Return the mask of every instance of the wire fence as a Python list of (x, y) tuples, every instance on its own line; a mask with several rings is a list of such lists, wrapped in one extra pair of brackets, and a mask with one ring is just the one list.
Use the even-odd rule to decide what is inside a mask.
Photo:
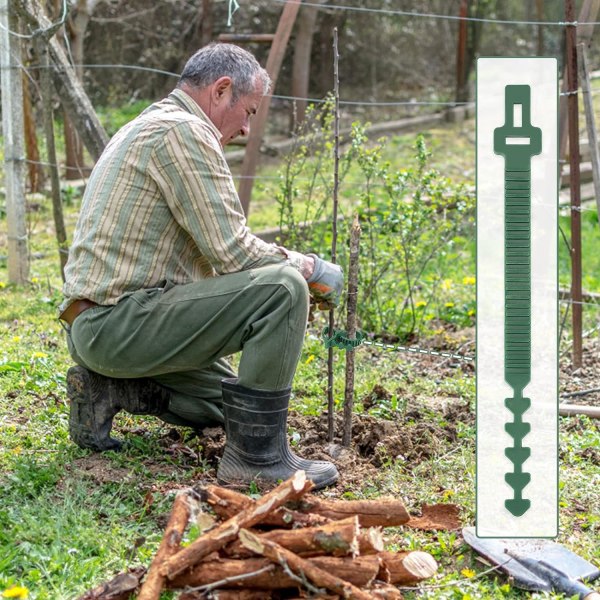
[[(513, 20), (471, 17), (423, 12), (376, 8), (338, 4), (308, 2), (304, 1), (302, 5), (329, 11), (349, 11), (363, 14), (440, 20), (475, 22), (506, 26), (566, 27), (577, 26), (578, 22), (555, 21)], [(388, 100), (346, 98), (342, 97), (339, 102), (341, 106), (354, 107), (429, 107), (435, 110), (447, 108), (465, 106), (471, 104), (467, 102), (442, 101), (423, 98), (400, 98)], [(82, 63), (71, 66), (89, 69), (132, 70), (156, 74), (176, 79), (180, 75), (174, 72), (142, 65), (120, 64), (104, 64)], [(63, 0), (62, 17), (47, 28), (24, 34), (9, 30), (10, 34), (22, 39), (32, 39), (64, 23), (67, 15), (67, 1)], [(326, 98), (305, 97), (279, 94), (273, 94), (272, 98), (285, 102), (306, 102), (318, 105), (327, 102)], [(281, 176), (260, 175), (233, 175), (236, 180), (249, 179), (260, 181), (279, 181)], [(575, 301), (563, 298), (558, 301), (564, 306), (580, 305), (595, 309), (600, 308), (600, 302)], [(567, 210), (581, 212), (597, 212), (596, 208), (585, 207), (559, 206), (559, 210)], [(57, 167), (61, 165), (17, 157), (16, 160), (23, 160), (28, 164), (33, 164), (45, 167)], [(365, 186), (364, 182), (350, 180), (341, 182), (341, 186), (348, 188)], [(21, 65), (20, 69), (29, 74), (41, 67), (35, 65)], [(582, 89), (562, 91), (560, 95), (564, 97), (579, 93)], [(407, 348), (409, 352), (436, 354), (436, 352)], [(391, 349), (391, 346), (373, 342), (372, 345)], [(284, 4), (287, 0), (270, 0), (275, 4)], [(587, 22), (586, 26), (600, 24), (596, 22)], [(71, 55), (67, 39), (67, 53)], [(600, 90), (592, 90), (591, 94), (597, 94)]]

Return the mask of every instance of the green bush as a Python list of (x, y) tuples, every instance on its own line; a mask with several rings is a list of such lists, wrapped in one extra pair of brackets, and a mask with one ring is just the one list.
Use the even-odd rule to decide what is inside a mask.
[[(340, 216), (349, 217), (351, 213), (358, 213), (362, 229), (359, 276), (359, 320), (361, 328), (376, 333), (384, 332), (405, 339), (425, 332), (431, 322), (445, 321), (460, 327), (471, 325), (475, 320), (474, 235), (474, 195), (463, 185), (455, 184), (428, 165), (430, 156), (422, 135), (417, 136), (414, 146), (414, 164), (398, 171), (381, 158), (386, 139), (370, 144), (363, 125), (355, 123), (350, 134), (350, 142), (340, 157)], [(333, 157), (332, 106), (329, 101), (321, 111), (314, 110), (297, 136), (295, 146), (284, 162), (278, 196), (282, 240), (295, 250), (316, 252), (325, 258), (330, 258), (332, 230)], [(343, 218), (338, 224), (339, 237), (337, 262), (347, 271), (347, 243), (351, 218)], [(349, 196), (348, 189), (360, 191)], [(352, 187), (344, 185), (352, 177)]]

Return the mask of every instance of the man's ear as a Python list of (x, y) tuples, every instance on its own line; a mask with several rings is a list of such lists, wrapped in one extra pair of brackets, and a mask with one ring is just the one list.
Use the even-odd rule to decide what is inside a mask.
[(215, 103), (219, 103), (225, 97), (229, 98), (231, 94), (232, 88), (232, 79), (228, 76), (223, 76), (218, 79), (213, 83), (212, 90), (213, 100)]

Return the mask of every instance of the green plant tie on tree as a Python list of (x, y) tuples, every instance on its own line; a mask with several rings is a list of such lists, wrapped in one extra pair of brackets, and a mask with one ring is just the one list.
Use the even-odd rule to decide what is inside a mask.
[(368, 335), (364, 332), (357, 330), (355, 339), (351, 339), (347, 336), (347, 332), (344, 330), (333, 329), (333, 335), (330, 336), (329, 326), (325, 326), (322, 332), (322, 336), (326, 348), (335, 347), (348, 351), (352, 351), (363, 343)]
[(541, 152), (541, 129), (531, 125), (530, 116), (531, 108), (530, 85), (506, 85), (505, 90), (505, 125), (494, 130), (494, 152), (505, 159), (504, 195), (505, 209), (505, 243), (504, 266), (505, 305), (504, 326), (505, 337), (504, 350), (504, 367), (505, 381), (513, 388), (513, 397), (505, 399), (505, 405), (513, 416), (513, 421), (505, 425), (505, 430), (513, 439), (513, 446), (505, 448), (505, 455), (513, 464), (513, 471), (505, 473), (505, 481), (513, 490), (513, 498), (505, 500), (505, 508), (515, 516), (522, 516), (530, 507), (531, 501), (522, 497), (523, 489), (530, 483), (531, 475), (523, 470), (523, 465), (531, 453), (531, 449), (523, 445), (523, 440), (530, 431), (531, 425), (523, 420), (523, 415), (530, 407), (531, 399), (523, 397), (523, 390), (531, 380), (531, 158)]

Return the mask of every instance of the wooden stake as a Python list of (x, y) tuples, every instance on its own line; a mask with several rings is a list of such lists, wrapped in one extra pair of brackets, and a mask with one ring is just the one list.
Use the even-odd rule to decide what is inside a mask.
[(273, 542), (261, 538), (246, 530), (242, 529), (239, 533), (240, 540), (244, 546), (280, 565), (292, 572), (302, 580), (308, 580), (320, 588), (325, 588), (346, 598), (360, 600), (372, 600), (373, 596), (354, 585), (336, 576), (332, 575), (330, 571), (323, 570), (307, 560), (302, 558)]
[(250, 133), (246, 147), (242, 169), (242, 178), (239, 187), (239, 195), (243, 210), (248, 215), (254, 179), (259, 159), (260, 147), (268, 115), (272, 93), (275, 87), (291, 32), (301, 3), (295, 0), (287, 0), (284, 6), (266, 64), (266, 69), (272, 81), (272, 88), (271, 93), (264, 97), (253, 120)]
[(156, 554), (155, 555), (138, 596), (138, 600), (158, 600), (165, 583), (165, 577), (160, 573), (159, 569), (165, 560), (174, 555), (180, 548), (180, 544), (191, 514), (191, 499), (188, 492), (179, 492), (176, 496), (168, 523), (163, 538)]
[(6, 200), (8, 255), (8, 280), (21, 286), (27, 282), (29, 275), (29, 259), (28, 255), (25, 202), (25, 170), (24, 129), (22, 87), (20, 68), (20, 40), (9, 31), (17, 31), (18, 23), (12, 0), (0, 0), (0, 59), (2, 98), (2, 114)]
[(59, 263), (62, 280), (65, 281), (65, 275), (64, 271), (68, 257), (68, 249), (67, 236), (63, 212), (58, 163), (55, 146), (53, 108), (52, 110), (53, 98), (48, 51), (48, 40), (41, 37), (36, 39), (35, 44), (40, 63), (40, 85), (42, 98), (44, 126), (46, 141), (46, 155), (50, 173), (52, 204), (56, 238), (58, 247)]
[[(333, 35), (334, 79), (334, 158), (333, 191), (332, 237), (331, 250), (331, 262), (335, 264), (337, 259), (337, 225), (338, 203), (339, 177), (339, 122), (340, 118), (339, 111), (339, 69), (338, 36), (337, 28), (333, 28)], [(334, 379), (333, 372), (334, 350), (331, 345), (328, 349), (328, 384), (327, 388), (328, 404), (328, 441), (333, 442), (335, 433), (334, 428)], [(334, 308), (331, 308), (329, 314), (329, 335), (334, 335), (335, 319)]]
[(578, 105), (578, 79), (576, 46), (577, 42), (577, 27), (575, 23), (575, 17), (574, 0), (565, 0), (565, 20), (569, 23), (566, 27), (566, 56), (568, 88), (567, 106), (569, 133), (570, 182), (571, 200), (571, 287), (573, 302), (572, 311), (573, 365), (576, 369), (582, 367), (582, 268), (581, 245), (581, 218), (579, 128)]
[(234, 516), (197, 539), (189, 546), (185, 548), (164, 562), (160, 569), (160, 574), (171, 579), (186, 569), (196, 564), (211, 552), (218, 550), (237, 536), (241, 528), (250, 527), (259, 522), (278, 507), (291, 500), (298, 499), (314, 485), (307, 479), (304, 471), (297, 471), (292, 477), (278, 486), (258, 500), (250, 507)]
[[(357, 214), (355, 214), (350, 234), (350, 243), (347, 300), (347, 337), (351, 340), (356, 339), (357, 319), (357, 307), (359, 260), (359, 247), (361, 230)], [(354, 396), (355, 350), (347, 350), (346, 358), (345, 390), (342, 445), (349, 447), (352, 439), (352, 420)]]

